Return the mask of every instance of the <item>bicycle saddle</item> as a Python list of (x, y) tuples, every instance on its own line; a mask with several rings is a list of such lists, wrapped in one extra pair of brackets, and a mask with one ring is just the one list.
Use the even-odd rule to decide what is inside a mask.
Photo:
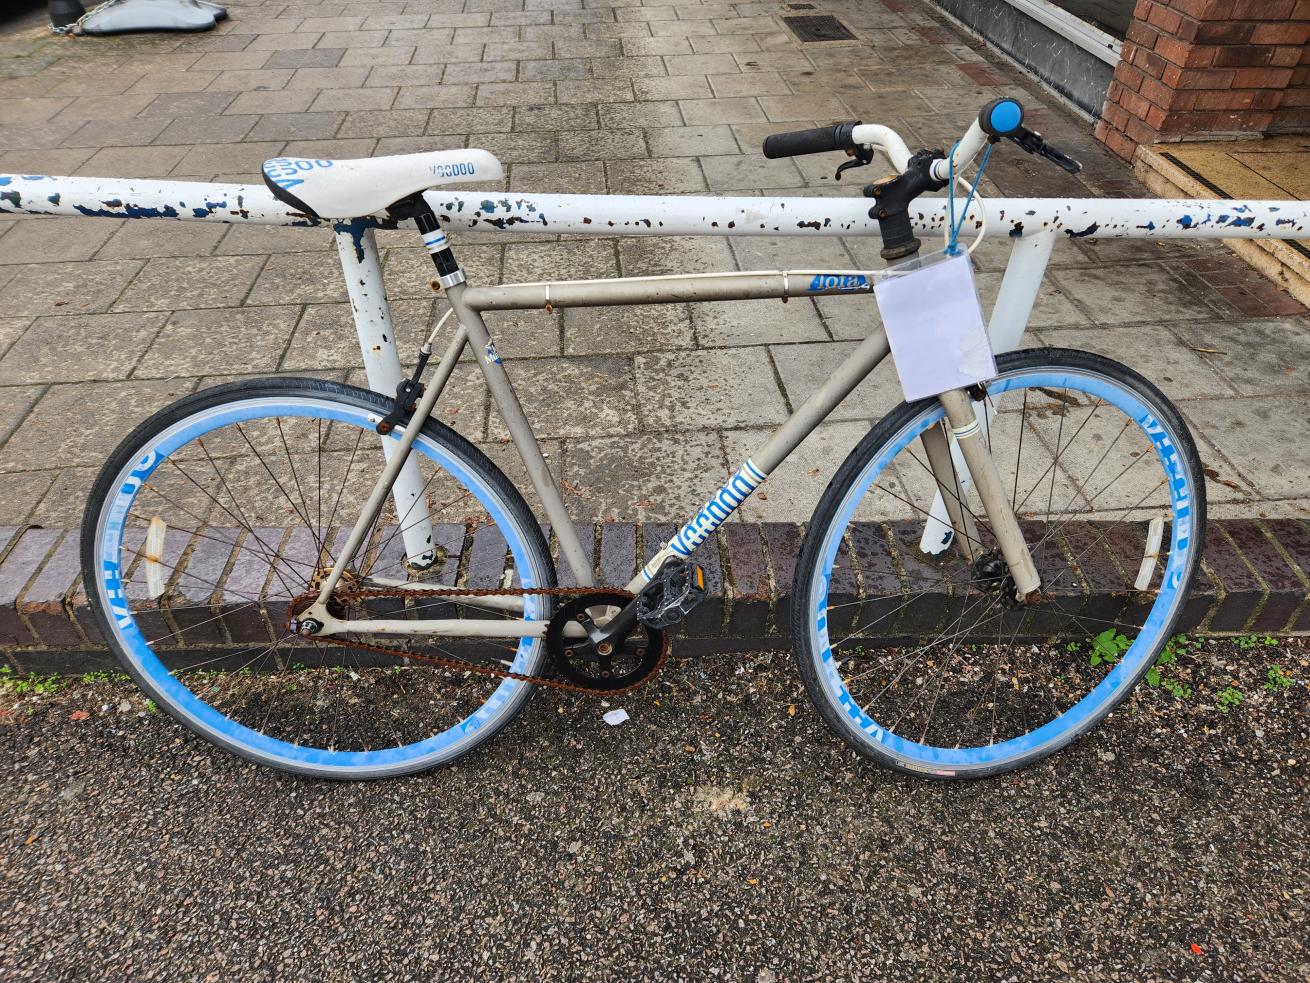
[(280, 157), (265, 161), (262, 170), (264, 181), (275, 197), (314, 218), (325, 219), (349, 219), (378, 213), (400, 200), (425, 189), (450, 183), (499, 181), (503, 174), (500, 162), (489, 152), (477, 148), (357, 159), (333, 160)]

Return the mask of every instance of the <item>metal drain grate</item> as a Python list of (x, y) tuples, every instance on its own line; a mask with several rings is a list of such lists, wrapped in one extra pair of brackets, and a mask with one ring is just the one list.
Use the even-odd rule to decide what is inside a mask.
[(786, 8), (793, 10), (812, 10), (816, 9), (815, 5), (810, 3), (788, 3)]
[(806, 43), (856, 40), (855, 36), (837, 18), (830, 15), (808, 16), (783, 16), (782, 21), (801, 43)]

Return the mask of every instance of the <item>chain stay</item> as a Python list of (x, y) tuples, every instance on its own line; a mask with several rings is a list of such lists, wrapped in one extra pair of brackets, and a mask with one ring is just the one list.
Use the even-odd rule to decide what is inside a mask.
[[(543, 687), (588, 695), (611, 697), (623, 695), (639, 689), (659, 672), (669, 651), (669, 636), (665, 633), (657, 663), (650, 673), (630, 686), (619, 689), (597, 689), (555, 679), (518, 673), (448, 656), (426, 655), (354, 639), (334, 638), (335, 643), (379, 654), (425, 662), (451, 671), (471, 672), (492, 677), (515, 680)], [(335, 592), (332, 599), (344, 602), (371, 597), (403, 597), (407, 598), (513, 596), (539, 595), (557, 597), (574, 597), (593, 593), (596, 588), (549, 588), (527, 589), (505, 588), (483, 590), (454, 588), (434, 590), (409, 590), (402, 588), (377, 588)], [(318, 596), (316, 590), (295, 597), (288, 608), (295, 611), (299, 602), (315, 600)], [(628, 591), (612, 590), (630, 598), (634, 596)]]

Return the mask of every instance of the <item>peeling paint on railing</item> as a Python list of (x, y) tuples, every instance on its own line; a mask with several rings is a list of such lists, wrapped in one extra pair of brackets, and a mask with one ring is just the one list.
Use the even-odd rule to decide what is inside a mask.
[[(32, 175), (0, 175), (0, 213), (142, 219), (147, 218), (310, 227), (321, 226), (322, 222), (279, 201), (263, 185), (225, 185), (202, 182), (181, 182), (141, 179), (119, 179)], [(359, 220), (369, 226), (393, 227), (395, 223), (383, 218), (367, 217)]]
[[(464, 229), (619, 235), (844, 236), (877, 234), (878, 222), (870, 217), (867, 198), (776, 198), (750, 197), (488, 194), (437, 189), (424, 194), (442, 222), (454, 229)], [(986, 199), (972, 208), (968, 221), (976, 231), (986, 222), (988, 233), (1017, 237), (1049, 229), (1073, 238), (1131, 237), (1136, 238), (1310, 238), (1310, 203), (1287, 201), (1234, 202), (1222, 200), (1086, 199)], [(942, 233), (949, 219), (945, 198), (920, 198), (912, 216), (918, 233)]]
[[(818, 236), (877, 235), (878, 225), (865, 198), (488, 194), (434, 189), (423, 194), (443, 223), (455, 229), (606, 235)], [(976, 231), (986, 224), (988, 234), (1018, 237), (1052, 229), (1070, 238), (1310, 238), (1310, 203), (1295, 201), (1251, 201), (1167, 199), (992, 199), (974, 203), (967, 222)], [(0, 212), (126, 218), (149, 218), (314, 227), (325, 223), (276, 199), (265, 186), (30, 175), (0, 175)], [(941, 234), (949, 219), (945, 198), (920, 198), (912, 216), (919, 234)], [(332, 226), (339, 229), (390, 228), (398, 224), (387, 216), (375, 215)]]

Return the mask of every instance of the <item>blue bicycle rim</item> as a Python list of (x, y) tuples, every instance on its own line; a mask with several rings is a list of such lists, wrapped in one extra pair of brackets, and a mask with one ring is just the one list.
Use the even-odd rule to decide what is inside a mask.
[(895, 456), (945, 415), (938, 404), (902, 430), (862, 471), (844, 498), (821, 546), (819, 568), (823, 573), (813, 600), (815, 613), (811, 642), (820, 659), (817, 676), (826, 698), (853, 723), (867, 742), (895, 756), (909, 767), (944, 776), (1010, 761), (1078, 730), (1116, 700), (1124, 686), (1135, 680), (1162, 640), (1183, 597), (1180, 590), (1190, 557), (1191, 503), (1196, 500), (1195, 491), (1169, 435), (1144, 403), (1106, 378), (1089, 372), (1017, 369), (1013, 374), (988, 382), (989, 395), (998, 395), (1016, 388), (1047, 387), (1091, 394), (1118, 408), (1139, 425), (1152, 442), (1169, 482), (1173, 516), (1170, 554), (1156, 602), (1133, 643), (1103, 680), (1072, 707), (1038, 729), (996, 744), (971, 748), (943, 748), (908, 740), (885, 729), (867, 713), (850, 694), (840, 674), (827, 629), (828, 596), (831, 573), (842, 537), (863, 497)]
[[(103, 576), (103, 595), (117, 639), (134, 667), (201, 730), (223, 743), (239, 746), (257, 757), (344, 774), (363, 769), (397, 769), (421, 759), (450, 757), (500, 714), (527, 683), (506, 678), (476, 711), (436, 735), (408, 745), (368, 751), (335, 751), (288, 743), (236, 723), (203, 701), (171, 674), (150, 647), (136, 623), (127, 600), (119, 557), (125, 520), (144, 482), (175, 450), (217, 428), (258, 418), (295, 416), (338, 421), (370, 430), (374, 427), (367, 410), (332, 401), (303, 397), (304, 402), (288, 402), (276, 396), (213, 409), (199, 420), (192, 417), (157, 435), (146, 452), (123, 473), (98, 539), (98, 564)], [(494, 519), (510, 547), (523, 589), (536, 586), (528, 551), (491, 489), (445, 448), (421, 434), (412, 446), (462, 483)], [(521, 638), (510, 671), (529, 673), (540, 639)], [(538, 598), (525, 598), (524, 619), (537, 620), (541, 610)], [(398, 429), (389, 436), (398, 441), (402, 433)]]

